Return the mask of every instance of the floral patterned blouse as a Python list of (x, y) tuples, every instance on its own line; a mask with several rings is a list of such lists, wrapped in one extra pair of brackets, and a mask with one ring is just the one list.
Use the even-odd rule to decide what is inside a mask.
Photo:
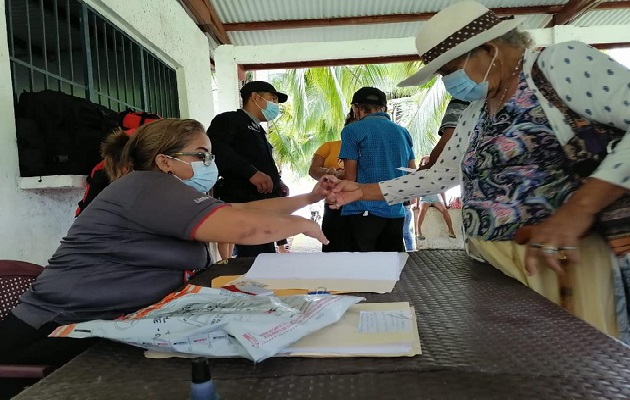
[(521, 73), (518, 89), (512, 98), (493, 116), (488, 115), (486, 108), (482, 109), (481, 114), (472, 132), (469, 145), (462, 158), (463, 210), (463, 223), (466, 235), (492, 241), (511, 240), (521, 226), (540, 222), (552, 214), (579, 185), (567, 171), (565, 154), (545, 115), (536, 96), (528, 86), (523, 73)]

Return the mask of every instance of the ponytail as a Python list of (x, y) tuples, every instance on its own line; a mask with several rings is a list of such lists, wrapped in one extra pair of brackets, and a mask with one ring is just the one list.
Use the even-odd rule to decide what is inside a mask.
[(119, 129), (107, 137), (105, 141), (101, 145), (101, 157), (105, 160), (104, 167), (106, 173), (110, 180), (113, 181), (130, 171), (133, 167), (133, 161), (130, 159), (128, 145), (131, 139), (129, 135)]

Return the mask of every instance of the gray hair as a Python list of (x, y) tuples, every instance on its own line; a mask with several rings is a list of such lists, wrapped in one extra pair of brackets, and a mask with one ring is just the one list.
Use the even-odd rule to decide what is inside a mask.
[(515, 47), (519, 47), (528, 49), (534, 46), (534, 43), (529, 33), (521, 31), (516, 28), (500, 36), (493, 40)]

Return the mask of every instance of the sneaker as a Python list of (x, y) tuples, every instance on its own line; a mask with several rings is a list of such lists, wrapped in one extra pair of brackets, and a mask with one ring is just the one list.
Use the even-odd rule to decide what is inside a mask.
[(290, 250), (288, 245), (284, 245), (282, 246), (278, 246), (277, 250), (279, 254), (280, 253), (290, 253)]

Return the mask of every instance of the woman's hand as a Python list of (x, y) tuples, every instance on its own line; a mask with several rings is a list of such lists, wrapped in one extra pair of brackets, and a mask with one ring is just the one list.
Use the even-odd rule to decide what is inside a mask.
[(364, 195), (361, 185), (356, 182), (344, 180), (340, 181), (338, 179), (336, 185), (332, 189), (332, 195), (327, 200), (331, 208), (338, 208), (342, 206), (362, 199)]
[(306, 236), (308, 236), (318, 240), (320, 242), (325, 245), (329, 244), (329, 240), (325, 236), (319, 224), (309, 219), (304, 218), (305, 227), (302, 232)]
[(320, 178), (311, 191), (308, 196), (310, 203), (315, 203), (327, 198), (331, 195), (331, 191), (334, 186), (338, 180), (333, 176), (329, 175), (325, 175)]
[(585, 235), (593, 224), (598, 213), (624, 194), (628, 192), (626, 188), (595, 178), (591, 177), (575, 192), (570, 196), (567, 202), (563, 205), (550, 217), (540, 224), (526, 228), (515, 236), (515, 241), (520, 244), (529, 243), (525, 259), (526, 272), (531, 275), (536, 273), (538, 262), (542, 261), (559, 274), (563, 274), (564, 270), (561, 265), (562, 259), (575, 264), (578, 260), (578, 247), (579, 239)]
[(525, 257), (525, 268), (528, 275), (533, 275), (537, 273), (537, 269), (541, 262), (546, 265), (560, 275), (564, 274), (563, 262), (565, 261), (571, 264), (577, 263), (579, 259), (578, 245), (581, 237), (585, 235), (594, 222), (594, 215), (569, 204), (565, 204), (550, 217), (541, 223), (521, 228), (515, 237), (515, 241), (520, 244), (528, 244)]

